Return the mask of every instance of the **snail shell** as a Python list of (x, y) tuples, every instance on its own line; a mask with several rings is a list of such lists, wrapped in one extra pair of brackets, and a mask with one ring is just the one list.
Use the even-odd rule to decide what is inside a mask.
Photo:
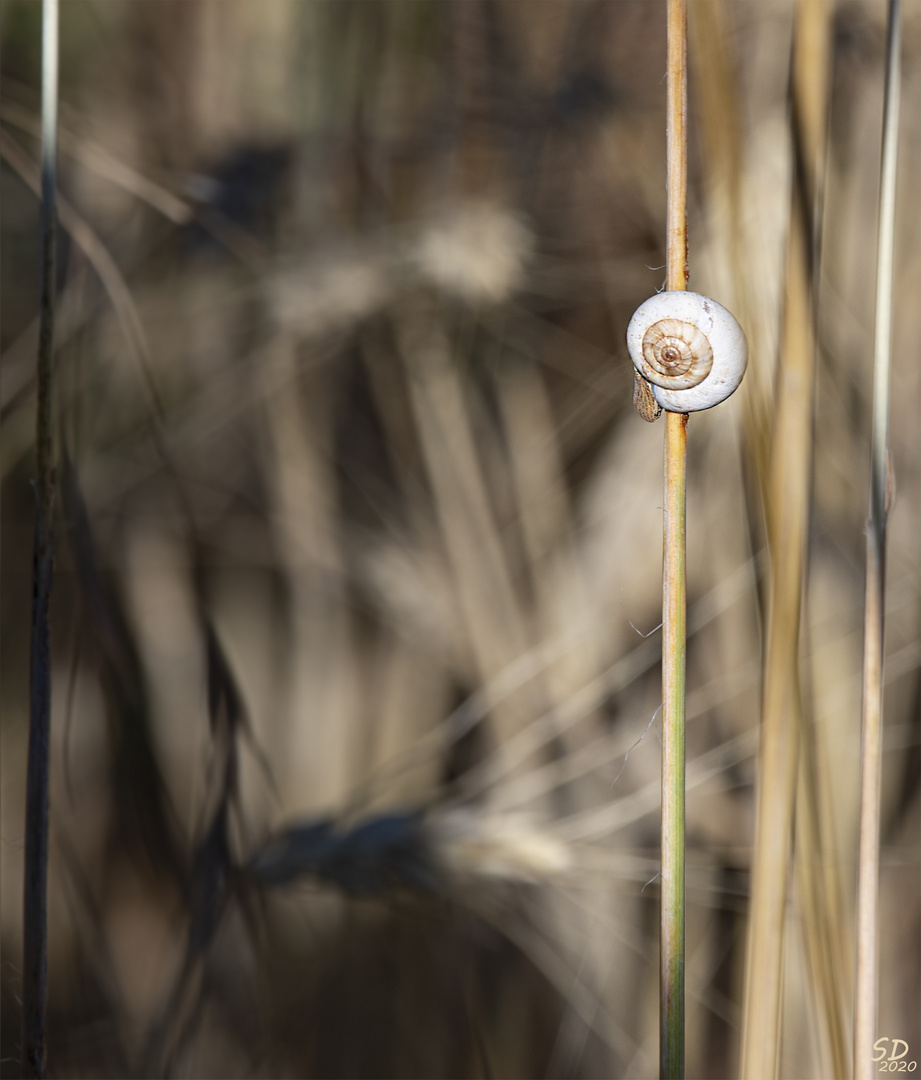
[(726, 399), (740, 384), (747, 365), (747, 345), (744, 333), (733, 315), (718, 303), (697, 293), (685, 291), (668, 291), (651, 296), (634, 313), (627, 330), (627, 345), (633, 364), (641, 376), (650, 384), (655, 400), (666, 411), (685, 413), (707, 409)]

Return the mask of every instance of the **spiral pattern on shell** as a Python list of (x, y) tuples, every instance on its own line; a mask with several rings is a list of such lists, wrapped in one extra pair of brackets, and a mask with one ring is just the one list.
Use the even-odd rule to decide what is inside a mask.
[(703, 381), (712, 369), (713, 355), (708, 339), (694, 323), (666, 317), (657, 321), (648, 328), (643, 338), (643, 363), (640, 369), (646, 379), (656, 385), (669, 389), (688, 389)]
[(660, 406), (667, 411), (686, 413), (707, 409), (727, 398), (739, 385), (747, 365), (747, 345), (744, 333), (733, 315), (718, 303), (697, 293), (685, 291), (669, 291), (648, 298), (634, 313), (627, 330), (627, 343), (632, 362), (640, 375), (650, 383), (653, 396)]

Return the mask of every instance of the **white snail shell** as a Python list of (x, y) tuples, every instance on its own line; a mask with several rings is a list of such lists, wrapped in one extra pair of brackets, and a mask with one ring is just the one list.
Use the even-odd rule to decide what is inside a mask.
[(637, 370), (651, 385), (655, 400), (667, 411), (686, 413), (708, 409), (729, 397), (740, 384), (747, 365), (747, 345), (744, 333), (734, 316), (718, 303), (697, 293), (685, 291), (668, 291), (651, 296), (634, 312), (627, 330), (628, 351)]

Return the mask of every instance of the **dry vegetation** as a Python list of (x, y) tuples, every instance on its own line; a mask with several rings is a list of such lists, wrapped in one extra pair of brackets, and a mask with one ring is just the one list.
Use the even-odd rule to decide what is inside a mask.
[[(63, 4), (57, 575), (55, 583), (49, 1066), (51, 1076), (648, 1076), (656, 1073), (661, 431), (634, 416), (623, 334), (632, 309), (663, 283), (664, 197), (664, 4), (630, 0), (390, 0), (178, 0)], [(827, 8), (828, 106), (817, 127), (790, 121), (793, 3), (691, 0), (691, 288), (720, 298), (747, 328), (753, 358), (744, 387), (722, 408), (691, 418), (689, 447), (688, 1075), (726, 1077), (737, 1071), (770, 557), (765, 528), (778, 351), (793, 289), (815, 302), (816, 392), (809, 452), (808, 561), (797, 677), (803, 717), (795, 874), (791, 875), (781, 1076), (830, 1076), (836, 1025), (850, 1029), (861, 644), (884, 4), (867, 0)], [(899, 494), (890, 525), (884, 774), (880, 1034), (905, 1039), (921, 1058), (921, 514), (920, 369), (921, 5), (907, 2), (891, 441)], [(37, 297), (38, 4), (7, 0), (2, 9), (3, 356), (2, 1075), (16, 1075)], [(811, 236), (804, 282), (791, 281), (787, 238), (805, 201)]]

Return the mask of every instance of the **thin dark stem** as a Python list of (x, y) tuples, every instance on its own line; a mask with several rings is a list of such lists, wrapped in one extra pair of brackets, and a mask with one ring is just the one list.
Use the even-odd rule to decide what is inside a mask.
[(30, 650), (30, 718), (27, 775), (24, 872), (22, 1065), (24, 1077), (44, 1077), (46, 1064), (45, 1018), (47, 995), (47, 895), (51, 673), (49, 607), (53, 576), (53, 532), (52, 521), (55, 483), (53, 429), (53, 370), (56, 264), (56, 154), (58, 55), (58, 0), (43, 0), (42, 63), (42, 188), (40, 314), (37, 393), (35, 512), (32, 620)]

